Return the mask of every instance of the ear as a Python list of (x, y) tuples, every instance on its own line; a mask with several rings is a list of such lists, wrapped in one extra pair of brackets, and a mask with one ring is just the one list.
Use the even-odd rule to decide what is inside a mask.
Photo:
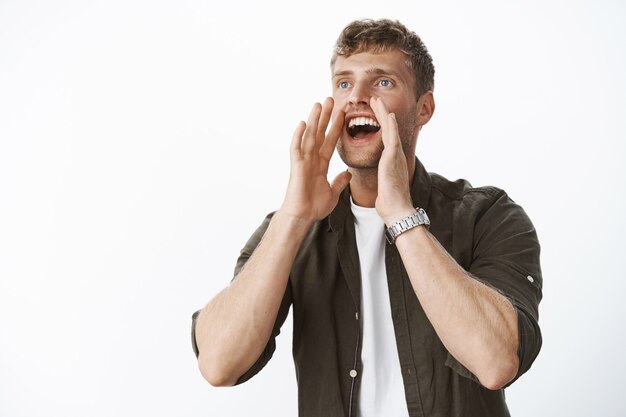
[(421, 95), (418, 101), (417, 106), (417, 125), (420, 127), (424, 125), (429, 121), (433, 114), (435, 109), (435, 104), (433, 92), (429, 90)]

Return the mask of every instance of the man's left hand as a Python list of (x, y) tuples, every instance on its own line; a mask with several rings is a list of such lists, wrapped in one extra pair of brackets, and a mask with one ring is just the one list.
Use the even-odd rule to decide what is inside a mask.
[(411, 214), (415, 211), (411, 201), (409, 176), (406, 157), (403, 150), (394, 113), (389, 113), (382, 100), (377, 97), (371, 97), (370, 104), (380, 124), (384, 149), (381, 156), (378, 168), (378, 193), (375, 205), (376, 210), (387, 226)]

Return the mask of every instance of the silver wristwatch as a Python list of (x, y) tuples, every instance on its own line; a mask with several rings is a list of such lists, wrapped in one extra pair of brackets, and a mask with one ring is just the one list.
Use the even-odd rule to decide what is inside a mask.
[(398, 221), (390, 226), (386, 229), (385, 234), (387, 240), (390, 244), (394, 244), (397, 237), (401, 234), (415, 227), (423, 225), (427, 227), (431, 226), (430, 225), (430, 221), (424, 209), (420, 208), (416, 208), (416, 212)]

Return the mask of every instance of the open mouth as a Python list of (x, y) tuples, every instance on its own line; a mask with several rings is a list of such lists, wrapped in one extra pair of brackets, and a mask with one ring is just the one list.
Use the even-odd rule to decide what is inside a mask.
[(356, 117), (349, 120), (348, 124), (347, 131), (349, 135), (356, 139), (363, 139), (369, 135), (376, 132), (380, 130), (380, 124), (375, 120), (369, 117)]

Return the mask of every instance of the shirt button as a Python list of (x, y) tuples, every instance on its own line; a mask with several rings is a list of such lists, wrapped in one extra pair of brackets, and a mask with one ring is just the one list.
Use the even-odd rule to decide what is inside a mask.
[(355, 378), (357, 375), (357, 371), (353, 369), (352, 371), (351, 369), (349, 373), (350, 377)]
[(529, 282), (532, 283), (534, 282), (534, 278), (531, 276), (529, 275), (526, 277)]

